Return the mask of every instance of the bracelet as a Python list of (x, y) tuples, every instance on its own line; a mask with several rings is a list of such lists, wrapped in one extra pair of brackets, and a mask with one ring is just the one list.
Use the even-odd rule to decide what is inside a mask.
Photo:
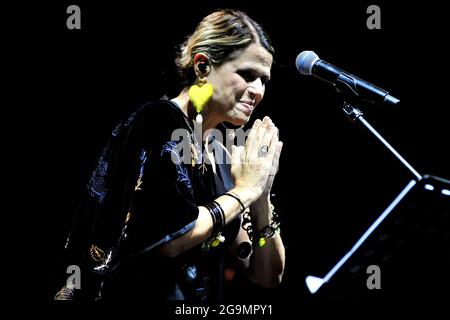
[(225, 237), (221, 234), (225, 225), (225, 214), (223, 209), (219, 203), (213, 200), (211, 203), (205, 205), (209, 212), (211, 216), (213, 223), (213, 228), (211, 236), (203, 242), (202, 246), (202, 250), (205, 251), (209, 250), (212, 247), (216, 247), (221, 243), (225, 241)]
[(245, 209), (246, 209), (244, 205), (238, 196), (230, 192), (225, 192), (227, 193), (223, 194), (231, 197), (238, 201), (242, 208), (242, 209), (241, 213), (245, 211)]
[(254, 242), (254, 240), (258, 239), (258, 243), (259, 247), (263, 247), (266, 243), (265, 238), (273, 238), (280, 230), (280, 220), (278, 214), (274, 210), (273, 204), (271, 206), (272, 216), (271, 220), (268, 225), (263, 228), (258, 232), (254, 232), (252, 227), (251, 218), (249, 212), (245, 212), (243, 215), (242, 227), (247, 233), (251, 241)]

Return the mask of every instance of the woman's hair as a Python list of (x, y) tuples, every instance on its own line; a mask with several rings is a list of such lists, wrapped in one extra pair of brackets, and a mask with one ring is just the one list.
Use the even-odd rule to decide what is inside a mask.
[(242, 12), (229, 9), (225, 9), (213, 13), (205, 17), (198, 25), (195, 31), (180, 47), (180, 51), (176, 59), (176, 64), (184, 85), (190, 84), (194, 81), (196, 76), (192, 67), (194, 63), (193, 61), (196, 54), (202, 52), (208, 56), (211, 64), (215, 66), (219, 65), (228, 60), (235, 58), (239, 52), (244, 49), (249, 45), (253, 43), (261, 44), (269, 53), (274, 54), (274, 50), (267, 35), (258, 23)]

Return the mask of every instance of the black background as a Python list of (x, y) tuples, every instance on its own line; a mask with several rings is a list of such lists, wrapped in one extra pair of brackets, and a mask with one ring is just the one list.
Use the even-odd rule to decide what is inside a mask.
[[(304, 285), (306, 274), (324, 275), (349, 248), (410, 180), (413, 176), (363, 130), (346, 119), (333, 88), (317, 79), (301, 76), (294, 66), (295, 57), (303, 50), (314, 50), (321, 58), (387, 90), (403, 103), (397, 108), (362, 107), (366, 118), (419, 172), (450, 178), (448, 143), (450, 137), (447, 95), (448, 54), (446, 12), (438, 0), (421, 3), (347, 2), (343, 3), (294, 1), (191, 2), (180, 4), (170, 1), (113, 2), (62, 1), (58, 3), (16, 6), (12, 11), (15, 15), (6, 30), (8, 43), (6, 64), (12, 69), (10, 80), (13, 103), (8, 102), (8, 118), (15, 126), (6, 137), (19, 173), (12, 184), (14, 207), (20, 218), (19, 225), (32, 237), (20, 246), (19, 256), (26, 247), (29, 260), (38, 261), (39, 300), (50, 301), (53, 277), (62, 251), (68, 226), (82, 189), (110, 132), (121, 118), (142, 104), (167, 93), (172, 96), (177, 92), (170, 86), (175, 49), (193, 30), (202, 17), (218, 8), (232, 7), (243, 10), (263, 26), (271, 38), (276, 51), (275, 62), (265, 98), (254, 113), (251, 121), (269, 114), (277, 125), (284, 145), (280, 169), (275, 186), (275, 203), (282, 220), (282, 233), (287, 249), (287, 271), (279, 297), (301, 301), (311, 300)], [(81, 30), (68, 30), (66, 9), (72, 3), (81, 7)], [(381, 30), (368, 30), (366, 9), (372, 3), (381, 7)]]

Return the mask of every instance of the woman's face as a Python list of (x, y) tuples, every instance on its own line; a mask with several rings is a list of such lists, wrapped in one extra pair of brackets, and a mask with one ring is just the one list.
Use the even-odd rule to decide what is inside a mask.
[(226, 121), (238, 126), (248, 123), (251, 113), (263, 97), (265, 90), (265, 86), (270, 77), (270, 71), (272, 63), (272, 55), (259, 44), (253, 43), (245, 49), (234, 59), (226, 62), (217, 67), (213, 67), (206, 80), (213, 85), (214, 89), (213, 98), (209, 105), (208, 113), (219, 118), (220, 121)]

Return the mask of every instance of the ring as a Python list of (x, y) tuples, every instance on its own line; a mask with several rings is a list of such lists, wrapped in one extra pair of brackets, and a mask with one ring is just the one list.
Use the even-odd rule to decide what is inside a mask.
[(261, 145), (258, 151), (258, 156), (261, 157), (266, 157), (268, 154), (269, 146), (267, 145)]

